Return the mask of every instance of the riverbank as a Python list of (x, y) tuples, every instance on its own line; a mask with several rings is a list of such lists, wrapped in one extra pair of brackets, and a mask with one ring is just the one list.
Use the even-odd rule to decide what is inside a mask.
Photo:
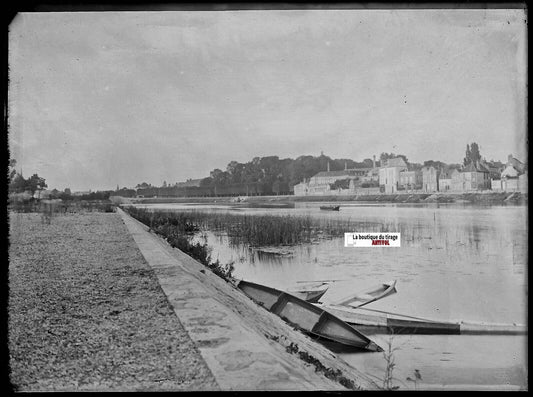
[(181, 203), (210, 203), (230, 204), (241, 205), (245, 204), (284, 203), (309, 202), (369, 202), (392, 203), (451, 203), (495, 205), (502, 204), (527, 205), (528, 201), (528, 194), (519, 192), (502, 192), (484, 191), (482, 192), (460, 193), (413, 193), (366, 195), (334, 195), (312, 196), (296, 196), (292, 195), (284, 196), (254, 196), (246, 197), (244, 201), (236, 203), (234, 197), (167, 197), (145, 198), (115, 198), (116, 202), (123, 203), (146, 204)]
[[(280, 319), (263, 309), (191, 258), (172, 248), (125, 214), (124, 222), (137, 228), (133, 238), (118, 213), (89, 213), (54, 216), (49, 224), (38, 214), (10, 213), (9, 322), (10, 380), (18, 391), (142, 391), (263, 390), (337, 390), (374, 388), (369, 378), (344, 362), (329, 350), (289, 326)], [(145, 259), (153, 254), (157, 256), (154, 263)], [(139, 241), (145, 241), (143, 254), (139, 249)], [(163, 266), (154, 271), (155, 262)], [(226, 336), (217, 335), (217, 330)]]

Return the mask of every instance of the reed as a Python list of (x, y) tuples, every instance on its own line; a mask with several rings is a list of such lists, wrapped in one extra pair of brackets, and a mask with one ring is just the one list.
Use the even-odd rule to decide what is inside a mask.
[(144, 209), (139, 209), (131, 206), (124, 208), (129, 214), (141, 222), (150, 227), (150, 229), (164, 238), (172, 247), (177, 248), (198, 261), (208, 268), (214, 273), (227, 281), (231, 281), (233, 277), (234, 266), (233, 262), (224, 265), (220, 263), (218, 259), (213, 262), (211, 259), (211, 249), (206, 243), (192, 242), (195, 233), (200, 230), (199, 228), (187, 214), (170, 212), (166, 213), (148, 211)]
[(358, 222), (348, 219), (342, 219), (326, 217), (322, 218), (315, 218), (308, 215), (273, 215), (269, 214), (257, 215), (202, 211), (195, 210), (189, 211), (150, 211), (146, 209), (131, 207), (127, 207), (128, 212), (151, 227), (166, 225), (171, 226), (181, 232), (189, 234), (205, 230), (224, 232), (228, 235), (231, 244), (246, 244), (250, 246), (268, 246), (293, 245), (310, 242), (325, 238), (340, 237), (347, 232), (363, 231), (368, 232), (387, 232), (392, 225), (385, 225), (381, 223)]

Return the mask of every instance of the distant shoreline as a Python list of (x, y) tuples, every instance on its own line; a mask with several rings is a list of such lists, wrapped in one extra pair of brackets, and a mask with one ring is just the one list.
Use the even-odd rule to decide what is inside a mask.
[(514, 204), (527, 205), (528, 201), (528, 194), (519, 192), (471, 192), (469, 193), (414, 193), (367, 195), (335, 195), (313, 196), (296, 196), (292, 195), (278, 196), (253, 196), (247, 197), (239, 203), (235, 202), (236, 197), (166, 197), (144, 198), (128, 198), (113, 196), (114, 200), (122, 203), (141, 204), (189, 203), (233, 203), (238, 204), (243, 203), (258, 203), (273, 202), (284, 203), (307, 202), (370, 202), (393, 203), (451, 203), (474, 204)]

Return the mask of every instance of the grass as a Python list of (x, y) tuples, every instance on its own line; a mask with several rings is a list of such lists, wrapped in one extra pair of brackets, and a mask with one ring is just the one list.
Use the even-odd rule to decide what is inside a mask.
[(47, 222), (56, 215), (60, 215), (69, 212), (114, 212), (116, 206), (110, 200), (63, 200), (57, 199), (53, 200), (43, 199), (33, 199), (26, 201), (9, 200), (9, 209), (14, 212), (29, 213), (41, 213), (45, 217)]

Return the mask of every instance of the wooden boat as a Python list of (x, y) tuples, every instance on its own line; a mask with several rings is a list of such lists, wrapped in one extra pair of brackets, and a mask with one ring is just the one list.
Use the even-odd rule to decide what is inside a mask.
[(241, 280), (235, 285), (253, 300), (291, 325), (304, 332), (312, 336), (328, 341), (332, 341), (350, 347), (354, 347), (375, 352), (384, 351), (379, 346), (357, 330), (332, 314), (323, 309), (286, 292), (262, 285)]
[(256, 252), (263, 254), (281, 256), (290, 256), (294, 254), (292, 250), (281, 247), (252, 247), (251, 249)]
[(361, 308), (355, 309), (347, 307), (331, 306), (321, 306), (326, 310), (349, 324), (354, 326), (369, 333), (419, 334), (434, 335), (440, 334), (453, 335), (463, 335), (468, 334), (483, 335), (520, 335), (527, 334), (527, 326), (522, 324), (502, 324), (480, 323), (472, 323), (460, 321), (444, 321), (432, 319), (428, 319)]
[(331, 205), (327, 205), (323, 206), (320, 206), (321, 211), (322, 210), (339, 211), (340, 207), (340, 205), (335, 205), (337, 206)]
[(334, 302), (330, 305), (347, 306), (355, 308), (363, 306), (393, 294), (396, 293), (396, 280), (391, 281), (377, 285), (336, 302)]
[(289, 293), (299, 298), (311, 303), (316, 303), (327, 291), (329, 287), (328, 283), (323, 282), (321, 283), (312, 283), (287, 289)]
[(248, 201), (247, 203), (246, 201), (246, 207), (249, 208), (271, 208), (278, 209), (295, 208), (295, 203), (291, 202), (268, 202), (270, 203), (264, 202), (252, 202)]

